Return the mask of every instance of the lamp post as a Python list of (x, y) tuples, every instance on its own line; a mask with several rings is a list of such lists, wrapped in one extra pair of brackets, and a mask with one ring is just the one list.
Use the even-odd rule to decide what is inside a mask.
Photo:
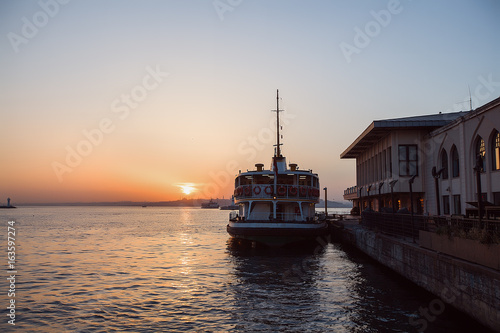
[(359, 212), (361, 216), (362, 208), (363, 208), (362, 205), (363, 207), (362, 202), (363, 202), (362, 199), (362, 192), (363, 186), (359, 187), (359, 198), (360, 196), (359, 203)]
[(481, 179), (480, 175), (483, 168), (482, 164), (483, 162), (481, 157), (482, 156), (478, 154), (476, 158), (476, 162), (475, 165), (474, 170), (476, 174), (477, 199), (478, 207), (478, 222), (481, 229), (482, 227), (482, 196)]
[(411, 223), (412, 237), (414, 243), (415, 241), (414, 226), (414, 222), (413, 203), (413, 195), (412, 186), (416, 175), (414, 175), (407, 181), (409, 182), (410, 198), (410, 209), (411, 219)]
[(392, 212), (394, 215), (395, 209), (394, 200), (394, 196), (393, 189), (394, 185), (399, 181), (396, 179), (397, 180), (393, 180), (390, 182), (389, 183), (391, 190), (391, 194)]
[(432, 170), (432, 175), (434, 178), (435, 185), (436, 201), (437, 211), (437, 215), (440, 215), (440, 205), (439, 190), (439, 186), (438, 179), (439, 179), (441, 174), (445, 169), (446, 168), (441, 168), (440, 170), (436, 172), (436, 167), (433, 167)]
[(382, 207), (380, 207), (381, 197), (381, 189), (384, 183), (385, 182), (380, 182), (378, 186), (378, 198), (379, 208), (379, 212), (383, 211), (382, 210)]
[(371, 202), (370, 193), (372, 185), (369, 185), (367, 189), (368, 203), (368, 209), (371, 210)]
[(328, 216), (327, 205), (327, 187), (324, 188), (325, 194), (325, 220)]

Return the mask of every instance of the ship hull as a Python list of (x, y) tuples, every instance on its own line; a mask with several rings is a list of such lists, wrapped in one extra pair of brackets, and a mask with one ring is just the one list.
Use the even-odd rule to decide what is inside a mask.
[(288, 223), (284, 222), (280, 223), (260, 222), (232, 222), (231, 220), (227, 226), (227, 232), (233, 237), (261, 243), (270, 246), (283, 246), (294, 243), (308, 242), (317, 240), (319, 237), (327, 235), (329, 231), (327, 223), (317, 223), (313, 224), (299, 223)]

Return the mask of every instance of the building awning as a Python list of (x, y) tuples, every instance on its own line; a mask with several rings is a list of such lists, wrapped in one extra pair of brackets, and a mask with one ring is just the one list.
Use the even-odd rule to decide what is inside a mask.
[(467, 111), (465, 112), (460, 112), (420, 116), (373, 121), (363, 132), (340, 156), (342, 159), (355, 158), (360, 154), (379, 141), (393, 130), (399, 129), (424, 129), (430, 131), (440, 127), (444, 126), (459, 117), (468, 113)]

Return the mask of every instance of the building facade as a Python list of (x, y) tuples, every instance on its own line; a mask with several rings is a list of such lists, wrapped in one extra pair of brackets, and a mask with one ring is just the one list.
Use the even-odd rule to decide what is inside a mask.
[(341, 154), (341, 158), (356, 158), (356, 185), (344, 191), (344, 199), (353, 201), (354, 206), (361, 210), (370, 208), (376, 211), (397, 211), (405, 208), (419, 214), (464, 214), (470, 202), (477, 201), (476, 192), (477, 184), (474, 171), (477, 156), (481, 156), (481, 169), (482, 198), (496, 205), (500, 205), (500, 137), (500, 97), (493, 101), (473, 111), (411, 117), (373, 121), (361, 135)]

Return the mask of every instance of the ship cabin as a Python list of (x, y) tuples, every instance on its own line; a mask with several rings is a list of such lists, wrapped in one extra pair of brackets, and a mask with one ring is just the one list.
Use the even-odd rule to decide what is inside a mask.
[(239, 215), (236, 220), (250, 222), (313, 222), (315, 215), (315, 204), (319, 202), (320, 191), (318, 175), (309, 170), (299, 170), (296, 164), (290, 164), (288, 169), (285, 161), (274, 162), (270, 170), (263, 169), (263, 164), (255, 164), (256, 170), (239, 173), (235, 180), (235, 189), (234, 193), (235, 203), (239, 205)]

